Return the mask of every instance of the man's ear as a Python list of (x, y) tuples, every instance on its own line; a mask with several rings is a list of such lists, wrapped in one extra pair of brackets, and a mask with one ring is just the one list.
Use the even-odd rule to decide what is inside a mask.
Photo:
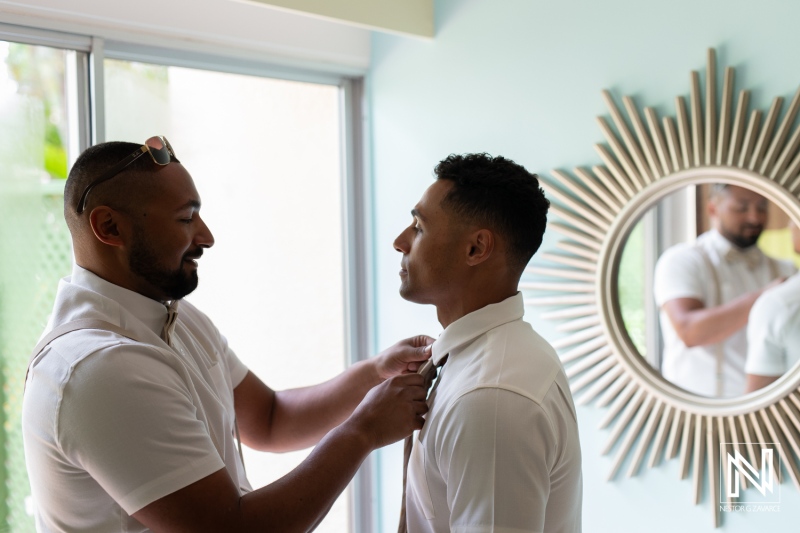
[(481, 229), (471, 233), (468, 243), (469, 247), (466, 260), (469, 266), (474, 266), (484, 262), (491, 256), (495, 246), (495, 238), (492, 232), (487, 229)]
[(706, 206), (707, 212), (710, 217), (716, 217), (717, 213), (717, 208), (718, 198), (713, 197), (708, 200)]
[(127, 225), (127, 221), (122, 213), (107, 206), (99, 206), (92, 210), (89, 216), (89, 223), (96, 238), (101, 242), (107, 245), (117, 247), (124, 245), (126, 240), (124, 236)]

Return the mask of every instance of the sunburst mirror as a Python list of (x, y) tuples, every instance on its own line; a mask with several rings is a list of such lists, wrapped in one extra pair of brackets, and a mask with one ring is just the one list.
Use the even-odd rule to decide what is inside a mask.
[(676, 98), (676, 116), (659, 118), (653, 108), (645, 107), (642, 115), (631, 97), (621, 99), (628, 117), (624, 117), (608, 90), (602, 93), (612, 118), (597, 117), (607, 143), (594, 146), (605, 165), (574, 169), (572, 173), (555, 170), (542, 181), (552, 202), (550, 228), (562, 237), (551, 253), (542, 253), (540, 259), (553, 265), (531, 267), (531, 272), (550, 281), (523, 283), (521, 288), (536, 290), (537, 296), (526, 301), (530, 305), (548, 306), (543, 318), (559, 321), (558, 330), (566, 335), (554, 343), (567, 370), (576, 402), (609, 408), (600, 426), (610, 431), (602, 454), (615, 453), (609, 480), (619, 475), (624, 464), (630, 477), (643, 469), (677, 457), (681, 479), (691, 476), (695, 505), (705, 499), (711, 505), (715, 527), (721, 523), (721, 503), (735, 507), (736, 499), (723, 490), (730, 470), (719, 460), (737, 452), (751, 465), (760, 465), (766, 450), (776, 450), (773, 459), (778, 483), (788, 477), (800, 490), (800, 369), (796, 365), (773, 384), (751, 393), (726, 398), (695, 395), (663, 378), (652, 352), (657, 343), (635, 340), (618, 297), (627, 280), (619, 280), (625, 247), (637, 225), (662, 203), (676, 196), (693, 198), (693, 207), (683, 212), (686, 219), (695, 219), (702, 184), (732, 184), (757, 192), (782, 211), (785, 218), (800, 223), (800, 127), (793, 128), (800, 105), (800, 88), (782, 115), (783, 98), (776, 97), (765, 115), (760, 109), (748, 110), (750, 92), (742, 89), (734, 99), (734, 68), (727, 67), (718, 97), (715, 51), (708, 51), (704, 98), (698, 72), (691, 72), (689, 104), (682, 95)]

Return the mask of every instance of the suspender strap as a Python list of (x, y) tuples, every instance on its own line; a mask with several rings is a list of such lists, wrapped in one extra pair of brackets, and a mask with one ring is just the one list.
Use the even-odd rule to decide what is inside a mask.
[(700, 246), (696, 246), (696, 249), (702, 258), (711, 277), (712, 283), (712, 288), (714, 292), (713, 296), (708, 306), (711, 307), (715, 307), (722, 304), (721, 284), (720, 282), (718, 273), (711, 260), (707, 252)]
[(778, 267), (777, 261), (773, 258), (765, 255), (770, 271), (770, 281), (774, 280), (778, 278), (780, 274)]
[(42, 339), (33, 350), (32, 358), (36, 356), (48, 345), (57, 338), (76, 330), (85, 329), (93, 329), (108, 330), (135, 341), (139, 341), (138, 336), (129, 331), (104, 320), (96, 319), (79, 319), (61, 325), (55, 328)]
[[(700, 246), (694, 246), (703, 259), (707, 269), (711, 277), (714, 294), (712, 301), (706, 306), (711, 307), (716, 307), (722, 304), (722, 289), (718, 273), (711, 260), (707, 252)], [(716, 363), (716, 374), (715, 378), (716, 388), (716, 397), (722, 397), (724, 390), (724, 351), (723, 342), (714, 344), (714, 348)]]
[(81, 319), (69, 322), (55, 328), (44, 337), (37, 345), (30, 356), (28, 366), (26, 371), (25, 384), (27, 383), (27, 377), (34, 360), (48, 345), (56, 339), (62, 336), (77, 330), (86, 329), (106, 330), (138, 342), (142, 342), (138, 336), (131, 332), (104, 320), (96, 319)]
[[(44, 336), (34, 349), (30, 357), (25, 377), (24, 386), (25, 388), (30, 369), (36, 357), (52, 342), (56, 339), (71, 332), (84, 329), (106, 330), (141, 343), (145, 342), (136, 334), (106, 321), (98, 319), (80, 319), (60, 325)], [(239, 454), (244, 469), (244, 461), (242, 448), (237, 419), (234, 416), (234, 428)]]

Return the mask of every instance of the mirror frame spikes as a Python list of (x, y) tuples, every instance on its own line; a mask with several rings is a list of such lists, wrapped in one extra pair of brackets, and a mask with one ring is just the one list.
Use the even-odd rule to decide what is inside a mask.
[(607, 143), (594, 145), (604, 165), (568, 172), (554, 169), (551, 176), (541, 176), (541, 183), (552, 202), (549, 227), (564, 237), (556, 245), (560, 252), (543, 253), (538, 257), (555, 264), (551, 267), (529, 267), (527, 271), (549, 281), (521, 282), (520, 289), (537, 291), (537, 297), (525, 299), (527, 305), (552, 307), (542, 318), (561, 321), (557, 331), (567, 334), (553, 343), (564, 363), (578, 405), (609, 406), (600, 428), (611, 428), (603, 455), (616, 451), (608, 479), (613, 480), (629, 457), (628, 478), (638, 474), (648, 453), (647, 467), (656, 467), (664, 459), (678, 458), (681, 480), (692, 474), (693, 502), (698, 505), (707, 491), (716, 528), (721, 524), (720, 505), (737, 503), (735, 498), (720, 494), (720, 486), (714, 479), (727, 478), (727, 469), (719, 467), (722, 452), (739, 452), (753, 465), (760, 464), (762, 449), (777, 442), (776, 471), (781, 483), (786, 475), (800, 491), (800, 367), (796, 366), (769, 387), (737, 398), (719, 399), (696, 396), (668, 383), (641, 357), (625, 331), (617, 298), (620, 258), (627, 238), (640, 216), (668, 194), (688, 185), (723, 182), (754, 189), (784, 210), (797, 224), (800, 220), (800, 125), (790, 133), (800, 108), (800, 88), (778, 124), (784, 98), (776, 96), (762, 124), (763, 111), (754, 109), (748, 115), (749, 91), (741, 89), (734, 103), (734, 68), (726, 67), (718, 107), (715, 49), (708, 49), (704, 102), (698, 72), (691, 71), (689, 107), (682, 96), (675, 97), (676, 116), (659, 118), (652, 107), (644, 107), (644, 122), (633, 99), (625, 95), (622, 100), (628, 118), (624, 117), (608, 90), (601, 92), (610, 112), (611, 123), (604, 117), (596, 118)]

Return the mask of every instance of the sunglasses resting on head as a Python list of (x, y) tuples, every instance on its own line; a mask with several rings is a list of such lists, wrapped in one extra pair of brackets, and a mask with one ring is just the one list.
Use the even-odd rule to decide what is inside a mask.
[(133, 153), (125, 158), (98, 178), (89, 184), (83, 192), (77, 204), (77, 213), (82, 214), (86, 206), (86, 201), (89, 193), (93, 188), (99, 184), (109, 180), (117, 175), (147, 152), (155, 163), (160, 166), (164, 166), (170, 163), (173, 159), (178, 162), (177, 158), (168, 140), (163, 136), (153, 136), (146, 140), (144, 144)]

